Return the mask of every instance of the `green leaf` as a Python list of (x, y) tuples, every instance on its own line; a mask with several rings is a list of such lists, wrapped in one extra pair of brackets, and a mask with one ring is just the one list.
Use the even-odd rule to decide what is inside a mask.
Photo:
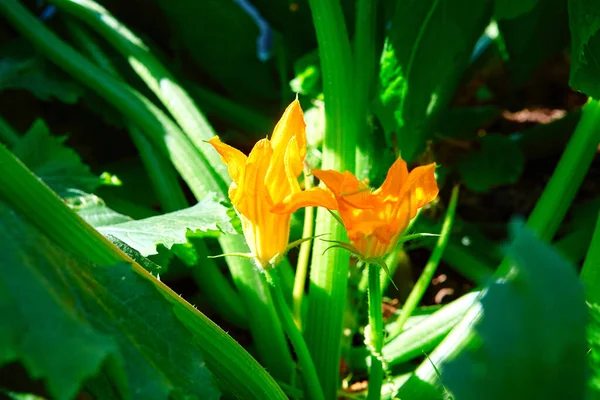
[(569, 22), (571, 34), (571, 66), (569, 83), (571, 87), (597, 99), (600, 98), (600, 80), (597, 79), (600, 72), (600, 61), (598, 57), (600, 53), (600, 9), (594, 0), (568, 0)]
[(188, 231), (195, 236), (209, 236), (214, 237), (221, 233), (236, 234), (235, 226), (232, 222), (232, 215), (229, 208), (217, 201), (215, 194), (205, 198), (193, 207), (159, 216), (107, 226), (97, 228), (102, 234), (114, 236), (140, 252), (144, 256), (157, 254), (157, 246), (162, 245), (169, 250), (174, 244), (186, 244)]
[(100, 185), (106, 181), (92, 174), (88, 166), (84, 164), (77, 153), (64, 145), (66, 137), (55, 137), (50, 135), (47, 125), (43, 121), (38, 119), (32, 125), (27, 132), (12, 149), (14, 154), (25, 164), (45, 183), (62, 197), (69, 197), (72, 188), (86, 192), (92, 192)]
[(500, 185), (514, 183), (517, 181), (523, 171), (525, 159), (519, 144), (507, 136), (489, 134), (480, 139), (481, 148), (477, 151), (471, 153), (462, 159), (457, 164), (457, 168), (463, 179), (466, 186), (470, 189), (477, 192), (484, 192), (495, 186)]
[[(569, 37), (567, 15), (567, 3), (563, 0), (546, 0), (536, 2), (535, 6), (526, 12), (498, 21), (498, 28), (502, 36), (503, 43), (509, 58), (506, 63), (513, 85), (519, 86), (525, 83), (539, 68), (547, 60), (552, 56), (560, 53), (567, 48)], [(514, 1), (525, 7), (531, 0), (518, 2)]]
[(7, 89), (21, 89), (29, 91), (39, 99), (45, 101), (55, 98), (65, 103), (74, 104), (84, 94), (84, 89), (65, 74), (36, 53), (30, 43), (22, 39), (16, 39), (0, 47), (0, 91)]
[(588, 358), (592, 373), (588, 383), (589, 389), (594, 392), (595, 398), (600, 394), (600, 305), (596, 304), (588, 304), (588, 308), (590, 319), (587, 330), (587, 340), (589, 349)]
[(473, 399), (509, 399), (513, 400), (550, 399), (584, 399), (587, 368), (585, 334), (587, 316), (583, 288), (578, 278), (575, 267), (566, 261), (549, 245), (542, 242), (520, 223), (511, 223), (513, 241), (506, 254), (512, 260), (514, 268), (509, 277), (492, 282), (482, 300), (483, 315), (475, 329), (479, 339), (474, 346), (463, 351), (456, 360), (444, 366), (442, 376), (443, 382), (450, 390), (456, 399), (466, 400)]
[(117, 212), (106, 206), (106, 205), (102, 199), (92, 194), (78, 193), (78, 195), (68, 196), (64, 201), (73, 209), (89, 224), (94, 227), (98, 227), (123, 223), (125, 222), (132, 221), (132, 218)]
[(488, 0), (475, 1), (467, 0), (425, 0), (397, 2), (381, 64), (380, 79), (381, 87), (380, 98), (384, 108), (379, 112), (393, 117), (395, 121), (394, 125), (383, 124), (389, 136), (396, 131), (401, 156), (406, 160), (411, 161), (424, 149), (425, 143), (431, 133), (431, 123), (438, 112), (447, 105), (470, 58), (474, 46), (490, 19), (492, 11), (492, 2)]
[(172, 307), (152, 283), (134, 272), (131, 266), (123, 263), (107, 267), (100, 267), (74, 257), (57, 247), (52, 241), (22, 219), (4, 204), (0, 202), (0, 311), (3, 317), (0, 322), (0, 365), (20, 361), (33, 379), (43, 379), (50, 394), (57, 399), (72, 399), (86, 381), (96, 375), (102, 369), (121, 398), (150, 399), (185, 398), (218, 399), (218, 392), (189, 331), (183, 327), (173, 312)]
[(490, 123), (500, 114), (500, 110), (497, 106), (488, 106), (453, 108), (442, 111), (439, 117), (433, 125), (433, 130), (438, 138), (442, 139), (446, 138), (459, 139), (474, 139), (477, 130)]
[(510, 19), (515, 18), (521, 15), (529, 12), (535, 7), (539, 0), (496, 0), (494, 3), (494, 17), (496, 20), (505, 19)]

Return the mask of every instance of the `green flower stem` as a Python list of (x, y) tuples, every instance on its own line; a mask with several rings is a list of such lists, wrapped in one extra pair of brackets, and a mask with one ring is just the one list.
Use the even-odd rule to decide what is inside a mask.
[(369, 278), (368, 300), (369, 310), (368, 316), (369, 322), (369, 332), (365, 338), (365, 342), (371, 353), (370, 360), (368, 389), (367, 400), (375, 400), (379, 399), (384, 376), (383, 365), (383, 337), (384, 333), (383, 328), (382, 301), (382, 297), (380, 275), (380, 266), (376, 264), (368, 264)]
[(599, 213), (594, 232), (580, 275), (584, 285), (586, 293), (586, 300), (591, 303), (600, 304), (600, 213)]
[[(200, 289), (207, 297), (211, 306), (227, 320), (236, 325), (244, 327), (248, 325), (240, 297), (222, 274), (214, 260), (205, 258), (210, 254), (203, 240), (199, 240), (194, 243), (199, 259), (203, 260), (201, 266), (195, 266), (192, 270), (193, 275)], [(133, 141), (137, 148), (146, 170), (164, 211), (169, 212), (182, 209), (188, 206), (185, 196), (178, 182), (178, 178), (173, 168), (164, 155), (158, 152), (136, 125), (128, 122), (128, 129)], [(103, 51), (86, 31), (73, 22), (67, 22), (67, 27), (71, 33), (72, 38), (87, 54), (93, 61), (110, 74), (121, 79), (117, 71)]]
[[(340, 171), (354, 171), (358, 122), (353, 90), (351, 50), (340, 1), (336, 0), (309, 0), (317, 38), (322, 71), (326, 126), (323, 144), (322, 168)], [(349, 253), (340, 249), (332, 249), (325, 252), (329, 244), (323, 241), (314, 241), (307, 317), (305, 324), (305, 335), (326, 399), (335, 399), (339, 382), (339, 369), (343, 321), (346, 305), (349, 259)], [(345, 230), (327, 210), (319, 208), (317, 212), (315, 235), (329, 234), (328, 239), (342, 241), (346, 240)]]
[(396, 324), (396, 329), (389, 335), (392, 337), (399, 335), (402, 331), (406, 322), (418, 305), (431, 281), (441, 259), (449, 240), (455, 213), (458, 201), (459, 189), (458, 185), (453, 188), (447, 212), (443, 223), (441, 233), (436, 245), (424, 269), (403, 306), (401, 314)]
[[(429, 353), (441, 342), (448, 333), (462, 318), (479, 296), (479, 292), (474, 292), (464, 295), (443, 307), (383, 345), (383, 352), (388, 368), (392, 368), (413, 359)], [(363, 370), (367, 368), (369, 353), (365, 347), (355, 347), (350, 354), (350, 364), (353, 369)]]
[(307, 346), (302, 335), (295, 322), (281, 290), (281, 284), (276, 267), (266, 272), (267, 278), (276, 309), (285, 331), (294, 349), (297, 356), (305, 383), (305, 387), (308, 399), (317, 400), (325, 400), (321, 387), (314, 365)]
[[(293, 289), (293, 306), (294, 318), (298, 326), (302, 331), (302, 307), (309, 261), (312, 244), (313, 240), (309, 240), (302, 243), (300, 246)], [(302, 234), (302, 238), (308, 238), (314, 235), (314, 207), (306, 207), (305, 209), (303, 230)], [(304, 179), (305, 185), (305, 190), (309, 190), (312, 186), (312, 178), (305, 167)]]
[(173, 306), (173, 310), (181, 322), (194, 333), (199, 347), (202, 351), (209, 369), (214, 374), (221, 389), (237, 398), (250, 399), (279, 399), (283, 400), (287, 398), (273, 379), (239, 344), (205, 316), (122, 252), (65, 205), (63, 201), (34, 175), (4, 147), (0, 145), (0, 196), (14, 209), (29, 219), (32, 223), (64, 249), (79, 257), (89, 260), (95, 264), (107, 266), (124, 261), (130, 263), (136, 272), (153, 283), (157, 288)]
[(14, 129), (5, 119), (0, 116), (0, 140), (4, 142), (7, 145), (12, 147), (19, 141), (20, 135)]
[[(600, 102), (590, 99), (583, 109), (581, 118), (551, 178), (543, 192), (527, 222), (528, 226), (534, 230), (538, 236), (544, 240), (549, 241), (554, 237), (597, 151), (597, 147), (600, 142)], [(474, 336), (473, 327), (481, 316), (481, 307), (478, 301), (442, 342), (416, 370), (411, 378), (402, 387), (400, 391), (400, 397), (419, 400), (427, 398), (426, 393), (422, 392), (423, 382), (427, 382), (434, 386), (438, 385), (438, 375), (431, 365), (441, 365), (453, 357), (470, 344)], [(497, 278), (503, 278), (511, 271), (512, 263), (505, 258), (494, 275)]]

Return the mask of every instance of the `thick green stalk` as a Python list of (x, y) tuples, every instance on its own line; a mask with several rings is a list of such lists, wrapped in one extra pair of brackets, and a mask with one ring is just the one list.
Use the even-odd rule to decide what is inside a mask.
[(99, 4), (89, 0), (51, 0), (55, 5), (63, 10), (76, 16), (88, 24), (125, 56), (132, 67), (161, 101), (212, 168), (210, 172), (214, 179), (225, 182), (229, 180), (226, 166), (224, 166), (216, 152), (206, 151), (207, 147), (204, 141), (214, 137), (215, 133), (209, 123), (195, 105), (192, 99), (176, 81), (172, 75), (153, 55), (146, 45)]
[[(583, 109), (581, 118), (552, 176), (526, 224), (535, 231), (538, 236), (544, 240), (549, 241), (554, 237), (597, 151), (597, 147), (600, 142), (600, 102), (590, 99)], [(421, 393), (419, 388), (423, 388), (423, 381), (435, 386), (439, 383), (437, 373), (433, 370), (432, 365), (440, 366), (470, 344), (474, 336), (473, 327), (481, 316), (481, 307), (478, 301), (430, 356), (428, 360), (424, 361), (400, 390), (400, 394), (406, 398), (425, 399), (425, 395)], [(497, 278), (505, 278), (512, 268), (512, 264), (508, 259), (504, 259), (494, 275)]]
[(325, 400), (317, 374), (307, 346), (301, 333), (295, 322), (290, 309), (283, 295), (281, 284), (277, 268), (275, 268), (266, 272), (267, 280), (268, 280), (275, 306), (286, 333), (293, 347), (298, 358), (305, 384), (305, 388), (309, 399), (316, 400)]
[(538, 234), (539, 238), (548, 242), (552, 240), (571, 205), (572, 201), (584, 178), (595, 155), (600, 139), (600, 130), (599, 126), (600, 116), (600, 103), (596, 100), (590, 99), (583, 108), (581, 118), (550, 180), (546, 186), (527, 222), (528, 227)]
[[(343, 171), (354, 171), (357, 128), (352, 76), (352, 60), (349, 41), (340, 2), (336, 0), (309, 0), (318, 42), (325, 101), (326, 130), (324, 138), (322, 168)], [(310, 274), (309, 302), (308, 317), (305, 325), (306, 339), (327, 400), (335, 398), (339, 384), (339, 368), (343, 320), (346, 304), (349, 254), (343, 250), (333, 249), (325, 252), (329, 244), (322, 241), (315, 241)], [(325, 209), (318, 209), (315, 235), (328, 234), (328, 239), (344, 241), (346, 237), (343, 227)]]
[[(443, 307), (394, 338), (385, 343), (383, 349), (384, 358), (389, 369), (430, 352), (441, 342), (448, 333), (462, 318), (479, 296), (479, 292), (474, 292), (464, 295)], [(353, 369), (367, 369), (369, 353), (365, 347), (352, 348), (350, 363)]]
[[(194, 242), (199, 259), (203, 260), (201, 265), (196, 266), (192, 269), (193, 275), (201, 291), (205, 294), (213, 308), (229, 321), (239, 326), (247, 326), (247, 320), (241, 300), (238, 295), (220, 271), (214, 260), (206, 258), (210, 253), (203, 240), (199, 240)], [(162, 208), (166, 213), (188, 207), (187, 201), (179, 184), (178, 177), (165, 156), (157, 151), (135, 124), (128, 123), (128, 129), (149, 176)], [(76, 23), (68, 22), (67, 26), (73, 39), (87, 54), (93, 61), (114, 77), (121, 78), (111, 62), (94, 40), (85, 30), (80, 28)]]
[(585, 288), (586, 294), (586, 300), (591, 303), (600, 304), (600, 213), (599, 213), (594, 233), (590, 244), (580, 276)]
[[(297, 325), (302, 331), (302, 306), (308, 269), (309, 258), (313, 240), (307, 240), (300, 245), (300, 247), (293, 288), (293, 307), (294, 317)], [(305, 209), (302, 239), (310, 238), (314, 233), (314, 216), (315, 207), (306, 207)], [(305, 168), (304, 180), (305, 184), (305, 190), (309, 190), (312, 186), (312, 176), (309, 176)]]
[(356, 119), (359, 124), (356, 131), (360, 132), (357, 138), (355, 174), (360, 179), (368, 178), (372, 163), (373, 143), (373, 138), (371, 134), (371, 126), (369, 122), (370, 110), (370, 102), (373, 91), (373, 83), (375, 79), (378, 60), (376, 42), (376, 34), (377, 0), (356, 0), (356, 13), (353, 62), (355, 80), (354, 84), (356, 109), (359, 114)]
[(4, 142), (7, 145), (12, 147), (19, 141), (20, 137), (18, 133), (14, 129), (5, 119), (0, 116), (0, 140)]
[(396, 328), (391, 334), (392, 337), (396, 336), (402, 332), (404, 325), (418, 305), (431, 281), (444, 252), (449, 240), (458, 201), (459, 187), (457, 184), (453, 189), (448, 208), (437, 243), (424, 269), (403, 306), (401, 314), (396, 324)]
[(69, 252), (97, 264), (106, 266), (125, 261), (131, 264), (136, 273), (151, 281), (172, 305), (174, 311), (182, 323), (196, 334), (197, 344), (202, 350), (208, 367), (215, 376), (222, 390), (234, 394), (236, 398), (257, 399), (287, 399), (274, 380), (238, 343), (210, 320), (126, 255), (90, 226), (64, 203), (59, 197), (46, 186), (4, 147), (0, 144), (0, 195), (12, 207), (28, 219), (55, 242)]
[(376, 264), (367, 264), (369, 276), (368, 302), (369, 308), (368, 316), (369, 322), (369, 331), (365, 338), (365, 343), (370, 352), (369, 378), (367, 400), (379, 400), (384, 375), (382, 347), (383, 349), (383, 337), (384, 333), (383, 329), (382, 298), (380, 276), (380, 266)]

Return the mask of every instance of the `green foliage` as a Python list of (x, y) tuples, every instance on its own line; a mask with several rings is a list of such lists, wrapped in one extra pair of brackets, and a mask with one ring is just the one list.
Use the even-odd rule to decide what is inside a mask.
[(600, 305), (596, 304), (588, 304), (589, 320), (590, 318), (587, 329), (587, 342), (589, 350), (588, 358), (592, 374), (588, 382), (589, 389), (593, 392), (594, 399), (600, 394)]
[[(272, 77), (273, 67), (271, 63), (262, 63), (257, 56), (257, 41), (260, 33), (255, 21), (234, 1), (158, 0), (158, 4), (169, 21), (173, 32), (197, 63), (231, 94), (237, 97), (246, 96), (257, 98), (273, 98), (277, 93)], [(243, 65), (243, 74), (239, 71), (240, 65)]]
[[(567, 48), (569, 35), (567, 16), (567, 2), (563, 0), (548, 0), (544, 1), (509, 1), (518, 7), (511, 10), (520, 12), (507, 15), (502, 19), (498, 21), (498, 27), (502, 36), (502, 40), (509, 57), (506, 63), (513, 85), (518, 86), (524, 84), (540, 67), (550, 57), (559, 53)], [(535, 2), (533, 9), (525, 10), (525, 6), (529, 7)]]
[(489, 134), (479, 140), (480, 149), (470, 153), (457, 163), (457, 168), (467, 187), (476, 192), (484, 192), (495, 186), (500, 185), (514, 183), (518, 180), (524, 168), (525, 158), (517, 142), (508, 136)]
[(587, 341), (589, 349), (588, 358), (592, 373), (592, 375), (588, 383), (589, 389), (593, 391), (596, 398), (600, 393), (600, 305), (596, 304), (588, 304), (589, 317), (590, 319), (587, 330)]
[(598, 54), (600, 54), (600, 9), (593, 0), (569, 0), (569, 21), (572, 42), (571, 49), (571, 57), (572, 65), (569, 83), (573, 88), (581, 91), (597, 99), (600, 98), (600, 82), (597, 77), (600, 73), (600, 63), (598, 60)]
[(412, 160), (424, 149), (425, 141), (431, 136), (431, 124), (438, 112), (447, 105), (469, 60), (474, 45), (488, 23), (492, 12), (492, 2), (487, 0), (478, 1), (462, 0), (427, 0), (411, 2), (398, 2), (391, 18), (391, 27), (388, 33), (389, 39), (382, 59), (380, 75), (381, 89), (380, 98), (384, 108), (378, 113), (381, 120), (390, 122), (393, 118), (394, 124), (382, 123), (389, 138), (395, 132), (402, 159)]
[(34, 51), (30, 43), (22, 39), (16, 39), (0, 47), (0, 90), (13, 89), (21, 89), (29, 91), (39, 99), (46, 101), (55, 98), (65, 103), (74, 104), (85, 93), (82, 87), (63, 73)]
[(218, 393), (189, 332), (181, 324), (173, 313), (172, 307), (150, 282), (134, 272), (130, 265), (122, 264), (106, 267), (97, 266), (68, 254), (2, 203), (0, 203), (0, 246), (0, 306), (3, 317), (0, 323), (0, 340), (3, 344), (0, 351), (0, 364), (16, 361), (21, 362), (33, 379), (43, 379), (49, 393), (56, 399), (72, 399), (88, 380), (98, 374), (101, 368), (112, 388), (123, 398), (156, 399), (179, 398), (217, 399)]
[(50, 135), (47, 125), (41, 120), (36, 120), (28, 131), (12, 149), (14, 154), (51, 188), (62, 197), (68, 197), (72, 189), (88, 192), (92, 192), (103, 183), (120, 183), (117, 179), (106, 174), (102, 177), (98, 177), (92, 174), (89, 167), (83, 163), (79, 155), (73, 150), (65, 146), (66, 137), (55, 137)]
[(215, 237), (222, 233), (233, 234), (237, 233), (232, 217), (231, 209), (220, 203), (214, 196), (208, 196), (196, 205), (186, 209), (140, 220), (125, 222), (114, 225), (102, 226), (97, 228), (101, 233), (115, 237), (124, 242), (145, 256), (157, 253), (157, 246), (161, 245), (169, 249), (175, 244), (182, 244), (187, 243), (187, 231), (196, 237), (208, 236)]
[(587, 365), (585, 357), (585, 330), (587, 319), (582, 285), (579, 281), (574, 266), (567, 262), (552, 248), (534, 237), (532, 233), (521, 224), (514, 222), (511, 226), (513, 241), (508, 250), (508, 256), (512, 261), (514, 269), (508, 277), (492, 282), (482, 299), (483, 317), (475, 327), (480, 341), (469, 349), (463, 351), (457, 359), (443, 368), (443, 382), (457, 399), (548, 399), (583, 399)]
[(539, 0), (496, 0), (494, 3), (494, 17), (496, 20), (505, 19), (510, 19), (515, 18), (521, 15), (529, 12), (535, 7)]

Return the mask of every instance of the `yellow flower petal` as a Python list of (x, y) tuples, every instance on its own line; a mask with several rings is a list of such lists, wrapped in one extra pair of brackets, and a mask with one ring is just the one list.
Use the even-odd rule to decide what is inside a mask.
[(220, 155), (223, 163), (227, 165), (229, 174), (232, 180), (237, 183), (241, 180), (244, 170), (247, 158), (242, 152), (233, 147), (221, 142), (218, 136), (215, 136), (208, 141), (217, 151)]
[(271, 212), (279, 214), (285, 213), (290, 214), (294, 212), (300, 208), (312, 206), (321, 206), (333, 210), (337, 209), (337, 203), (331, 192), (322, 188), (316, 187), (305, 191), (300, 191), (287, 196), (282, 202), (275, 205), (271, 210)]

